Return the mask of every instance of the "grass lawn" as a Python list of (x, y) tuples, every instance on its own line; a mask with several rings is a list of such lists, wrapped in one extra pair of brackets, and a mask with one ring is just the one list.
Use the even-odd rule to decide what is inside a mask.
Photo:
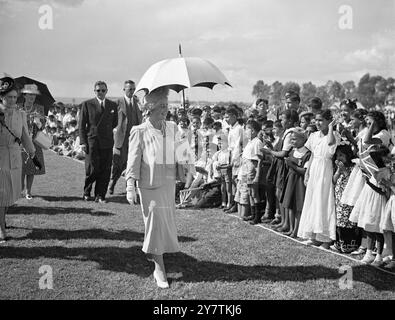
[[(46, 152), (46, 175), (36, 177), (33, 189), (34, 200), (20, 199), (7, 216), (8, 234), (13, 239), (0, 246), (0, 299), (225, 299), (375, 299), (386, 300), (395, 298), (395, 275), (387, 274), (370, 266), (364, 266), (340, 256), (299, 244), (261, 228), (249, 225), (234, 217), (226, 215), (219, 210), (180, 210), (176, 211), (178, 231), (182, 252), (165, 255), (165, 262), (169, 275), (170, 289), (162, 290), (157, 288), (152, 276), (153, 265), (146, 260), (141, 248), (144, 235), (143, 219), (139, 207), (127, 205), (124, 192), (124, 181), (120, 180), (113, 196), (108, 197), (109, 203), (102, 205), (81, 200), (84, 172), (83, 164)], [(39, 289), (40, 269), (44, 265), (52, 266), (53, 273), (53, 290)], [(352, 266), (353, 289), (340, 289), (339, 280), (342, 276), (338, 269), (342, 265)]]

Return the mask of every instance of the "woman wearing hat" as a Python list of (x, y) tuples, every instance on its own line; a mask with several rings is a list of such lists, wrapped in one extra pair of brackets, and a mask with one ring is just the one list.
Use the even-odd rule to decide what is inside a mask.
[[(45, 128), (45, 118), (44, 107), (36, 103), (35, 104), (36, 98), (40, 93), (36, 84), (26, 84), (21, 91), (23, 95), (23, 102), (20, 106), (21, 109), (27, 113), (27, 121), (29, 133), (32, 137), (33, 142), (37, 135), (37, 133)], [(28, 157), (26, 153), (22, 153), (23, 160), (22, 177), (22, 191), (24, 188), (26, 179), (26, 199), (30, 200), (32, 199), (31, 190), (35, 175), (40, 175), (45, 174), (44, 154), (41, 147), (35, 143), (36, 155), (42, 165), (41, 169), (37, 169), (32, 160)]]
[(29, 135), (27, 125), (27, 120), (26, 113), (17, 109), (16, 101), (18, 93), (12, 78), (7, 77), (0, 79), (0, 242), (6, 241), (5, 224), (5, 214), (9, 207), (13, 205), (21, 195), (21, 183), (22, 161), (19, 142), (21, 142), (23, 146), (29, 154), (29, 156), (33, 158), (35, 152), (35, 148)]
[[(132, 128), (129, 140), (129, 149), (126, 173), (125, 177), (127, 182), (127, 199), (132, 204), (137, 204), (137, 190), (139, 193), (145, 228), (145, 233), (142, 251), (147, 254), (147, 259), (154, 262), (155, 266), (153, 276), (159, 288), (169, 288), (163, 258), (163, 253), (180, 252), (175, 221), (175, 187), (177, 168), (176, 163), (181, 159), (178, 155), (182, 156), (184, 150), (178, 150), (176, 141), (177, 125), (169, 121), (165, 121), (168, 108), (167, 103), (168, 88), (158, 88), (145, 97), (144, 108), (148, 110), (147, 119), (141, 124)], [(137, 188), (134, 186), (137, 181)]]

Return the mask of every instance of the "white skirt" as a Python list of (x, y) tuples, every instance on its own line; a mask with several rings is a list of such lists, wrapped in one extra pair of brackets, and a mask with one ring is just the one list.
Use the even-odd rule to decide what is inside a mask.
[(144, 241), (142, 251), (146, 253), (161, 255), (165, 253), (179, 252), (180, 250), (177, 236), (177, 232), (175, 220), (175, 181), (169, 178), (167, 182), (158, 188), (154, 189), (148, 189), (138, 188), (139, 191), (145, 229)]
[(384, 213), (387, 200), (385, 196), (380, 194), (375, 191), (366, 183), (361, 194), (356, 203), (351, 213), (349, 220), (352, 222), (357, 223), (358, 227), (362, 228), (368, 232), (382, 233), (382, 230), (380, 228), (381, 217)]
[(361, 170), (358, 165), (355, 165), (351, 173), (348, 181), (346, 186), (343, 191), (343, 193), (341, 199), (341, 203), (351, 206), (355, 206), (356, 202), (362, 191), (362, 190), (366, 183)]
[(395, 227), (394, 229), (395, 223), (395, 196), (393, 193), (390, 198), (386, 205), (380, 221), (380, 229), (383, 231), (388, 231), (395, 232)]

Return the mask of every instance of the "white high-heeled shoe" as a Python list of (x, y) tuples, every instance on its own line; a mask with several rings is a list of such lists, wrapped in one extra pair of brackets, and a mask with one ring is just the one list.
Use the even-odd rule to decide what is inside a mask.
[(156, 273), (154, 270), (153, 274), (155, 281), (156, 279), (157, 286), (164, 289), (169, 288), (169, 286), (168, 281), (163, 281), (158, 278), (160, 277), (157, 277)]

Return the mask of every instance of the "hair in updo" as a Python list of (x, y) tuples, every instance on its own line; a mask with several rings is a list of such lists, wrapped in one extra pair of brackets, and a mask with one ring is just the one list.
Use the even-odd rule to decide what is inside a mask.
[(144, 95), (143, 102), (143, 111), (149, 114), (151, 112), (156, 108), (159, 106), (168, 104), (168, 99), (169, 89), (166, 87), (161, 87), (154, 90), (145, 96)]
[(331, 110), (329, 109), (325, 109), (318, 113), (323, 118), (328, 121), (332, 121), (333, 120), (333, 116)]
[(340, 107), (343, 105), (344, 105), (349, 108), (353, 110), (356, 110), (357, 109), (357, 105), (356, 103), (357, 99), (346, 99), (342, 101), (341, 100)]

